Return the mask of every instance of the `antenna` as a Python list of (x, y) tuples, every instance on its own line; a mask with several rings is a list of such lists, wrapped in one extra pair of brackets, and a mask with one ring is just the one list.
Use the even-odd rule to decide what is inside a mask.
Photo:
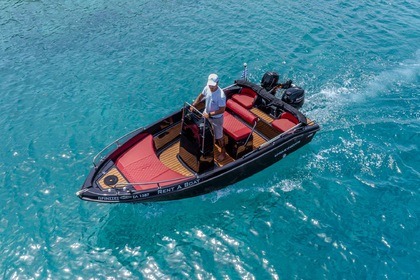
[(244, 67), (243, 72), (241, 76), (241, 79), (248, 80), (247, 75), (248, 74), (247, 71), (247, 63), (244, 63), (243, 66)]

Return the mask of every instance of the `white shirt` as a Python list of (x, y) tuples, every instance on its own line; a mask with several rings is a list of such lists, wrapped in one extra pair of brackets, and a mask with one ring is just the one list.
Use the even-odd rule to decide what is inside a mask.
[[(207, 85), (203, 90), (201, 94), (204, 95), (205, 103), (205, 108), (204, 112), (209, 114), (212, 112), (219, 110), (220, 107), (225, 107), (226, 105), (226, 97), (223, 90), (219, 87), (218, 88), (215, 92), (211, 92), (210, 88)], [(221, 114), (217, 115), (213, 115), (212, 118), (218, 118), (222, 116), (224, 114)]]

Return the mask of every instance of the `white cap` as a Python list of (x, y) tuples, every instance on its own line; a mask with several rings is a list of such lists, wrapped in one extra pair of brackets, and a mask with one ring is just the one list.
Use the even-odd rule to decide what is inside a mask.
[(217, 84), (219, 80), (218, 75), (216, 74), (210, 74), (208, 78), (208, 80), (207, 85), (212, 86), (218, 85)]

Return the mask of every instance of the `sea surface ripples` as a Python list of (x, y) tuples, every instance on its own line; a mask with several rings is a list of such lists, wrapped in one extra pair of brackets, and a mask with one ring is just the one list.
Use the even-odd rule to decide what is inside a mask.
[[(3, 146), (0, 150), (0, 190), (2, 215), (0, 219), (0, 277), (6, 279), (84, 279), (88, 278), (167, 279), (418, 279), (419, 239), (419, 113), (420, 33), (419, 2), (410, 0), (401, 2), (377, 0), (366, 3), (335, 1), (308, 2), (298, 1), (220, 1), (211, 5), (204, 1), (94, 1), (54, 2), (44, 1), (0, 1), (0, 133)], [(183, 102), (192, 100), (202, 88), (209, 73), (218, 72), (224, 87), (240, 77), (244, 61), (248, 63), (250, 80), (258, 83), (265, 71), (279, 71), (282, 80), (291, 79), (306, 90), (305, 114), (320, 123), (322, 129), (310, 144), (263, 171), (217, 192), (185, 200), (145, 204), (106, 205), (80, 201), (75, 195), (87, 174), (96, 153), (116, 138), (176, 110)]]

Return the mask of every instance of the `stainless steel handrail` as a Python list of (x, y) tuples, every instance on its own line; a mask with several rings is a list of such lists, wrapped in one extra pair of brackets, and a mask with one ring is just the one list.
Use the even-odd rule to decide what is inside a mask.
[(251, 132), (248, 136), (245, 142), (244, 146), (246, 146), (248, 142), (251, 137), (251, 136), (254, 132), (257, 124), (259, 120), (259, 119), (258, 117), (254, 124), (252, 128)]
[[(117, 145), (115, 146), (117, 147), (111, 151), (115, 151), (120, 145), (119, 141), (131, 135), (139, 132), (145, 129), (143, 128), (145, 127), (140, 127), (142, 128), (138, 128), (124, 135), (111, 143), (101, 150), (93, 159), (93, 164), (96, 168), (97, 166), (97, 158), (100, 156), (113, 145)], [(104, 157), (102, 156), (99, 160), (99, 163)]]
[(260, 145), (258, 148), (259, 149), (263, 148), (274, 142), (285, 135), (286, 134), (287, 134), (291, 131), (296, 129), (302, 125), (302, 123), (300, 123), (282, 133), (266, 142)]
[(172, 179), (157, 181), (144, 182), (128, 183), (118, 183), (112, 186), (113, 189), (115, 189), (127, 186), (142, 185), (150, 185), (155, 184), (159, 186), (155, 189), (159, 189), (161, 188), (160, 184), (165, 183), (179, 181), (184, 181), (190, 179), (196, 178), (196, 176), (188, 176), (186, 177), (172, 178)]
[[(191, 104), (187, 103), (189, 102), (184, 102), (184, 108), (186, 108), (186, 105), (190, 107), (188, 108), (193, 108), (193, 110), (197, 112), (204, 120), (204, 128), (202, 134), (202, 146), (201, 144), (202, 149), (201, 152), (204, 153), (205, 135), (205, 131), (206, 123), (208, 120), (204, 117), (203, 113), (200, 112), (196, 107)], [(184, 120), (184, 115), (183, 118)]]
[(186, 107), (185, 104), (187, 104), (191, 109), (191, 107), (200, 115), (204, 118), (204, 116), (196, 107), (191, 104), (187, 102), (184, 102), (184, 109)]

